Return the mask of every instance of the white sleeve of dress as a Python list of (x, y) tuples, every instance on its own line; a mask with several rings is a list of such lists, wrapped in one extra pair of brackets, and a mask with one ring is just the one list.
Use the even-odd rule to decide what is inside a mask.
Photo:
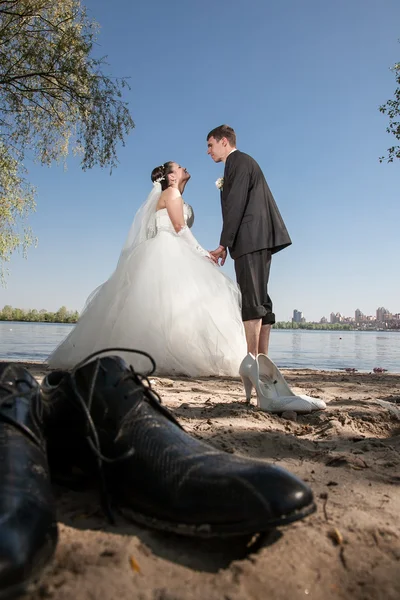
[(188, 226), (184, 226), (181, 230), (177, 235), (186, 241), (186, 243), (196, 250), (201, 255), (206, 257), (210, 257), (209, 251), (207, 251), (199, 244)]

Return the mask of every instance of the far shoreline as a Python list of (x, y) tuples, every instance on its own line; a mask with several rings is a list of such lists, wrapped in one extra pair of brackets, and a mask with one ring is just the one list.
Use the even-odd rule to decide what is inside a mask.
[[(373, 372), (373, 370), (364, 370), (358, 369), (354, 371), (346, 371), (346, 368), (334, 369), (326, 369), (307, 367), (297, 367), (281, 366), (277, 365), (285, 377), (307, 375), (334, 375), (347, 377), (368, 376), (376, 378), (383, 378), (393, 376), (400, 378), (400, 371), (393, 371), (387, 370), (383, 372)], [(54, 370), (46, 362), (42, 362), (31, 360), (19, 360), (0, 357), (0, 364), (18, 364), (28, 369), (32, 369), (36, 372), (46, 372)], [(186, 381), (213, 380), (240, 381), (240, 377), (212, 376), (189, 377), (177, 374), (165, 375), (160, 375), (154, 374), (149, 377), (163, 380), (164, 379), (181, 379)]]
[[(331, 326), (325, 326), (312, 322), (306, 323), (302, 326), (293, 327), (283, 322), (282, 326), (273, 325), (272, 328), (275, 331), (322, 331), (343, 333), (356, 332), (360, 332), (364, 333), (375, 332), (383, 333), (392, 332), (400, 333), (400, 327), (396, 328), (366, 328), (352, 327), (348, 325), (339, 326), (335, 325)], [(17, 320), (0, 319), (0, 323), (17, 324), (30, 324), (63, 325), (74, 326), (78, 321), (78, 317), (76, 320), (66, 321), (34, 320), (25, 319)]]

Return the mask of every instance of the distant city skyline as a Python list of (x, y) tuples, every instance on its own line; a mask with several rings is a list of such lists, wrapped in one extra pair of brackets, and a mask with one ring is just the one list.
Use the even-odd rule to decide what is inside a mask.
[(370, 315), (363, 313), (358, 307), (354, 311), (354, 316), (345, 315), (339, 312), (330, 311), (328, 319), (324, 314), (319, 320), (311, 319), (310, 320), (305, 317), (303, 311), (294, 308), (291, 320), (294, 323), (310, 322), (323, 323), (356, 322), (354, 323), (369, 321), (385, 322), (393, 320), (400, 321), (400, 311), (395, 313), (391, 311), (383, 306), (381, 306), (375, 309), (375, 315), (371, 314)]
[[(293, 309), (292, 316), (287, 319), (277, 318), (276, 321), (291, 321), (296, 323), (307, 322), (321, 323), (324, 322), (339, 322), (338, 320), (332, 321), (332, 316), (339, 317), (346, 321), (371, 320), (383, 321), (392, 318), (400, 320), (400, 312), (393, 312), (383, 306), (381, 306), (372, 311), (376, 314), (369, 314), (363, 313), (358, 307), (354, 311), (354, 316), (347, 315), (339, 311), (335, 312), (334, 311), (328, 312), (328, 311), (319, 318), (308, 318), (305, 312), (297, 309)], [(5, 303), (0, 305), (0, 311), (6, 307), (10, 306), (14, 309), (20, 309), (24, 311), (30, 310), (37, 311), (45, 311), (49, 310), (49, 306), (35, 306), (25, 300), (24, 302), (16, 304)], [(50, 309), (55, 311), (61, 309), (65, 309), (71, 312), (82, 312), (75, 307), (62, 304), (58, 306), (51, 305)]]

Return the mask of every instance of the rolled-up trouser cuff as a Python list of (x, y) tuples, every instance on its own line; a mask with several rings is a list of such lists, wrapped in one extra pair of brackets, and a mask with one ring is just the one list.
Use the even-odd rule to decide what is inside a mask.
[(245, 321), (251, 320), (262, 319), (262, 325), (272, 324), (271, 325), (275, 323), (275, 315), (273, 312), (269, 312), (264, 306), (248, 307), (244, 306), (242, 309), (242, 320)]

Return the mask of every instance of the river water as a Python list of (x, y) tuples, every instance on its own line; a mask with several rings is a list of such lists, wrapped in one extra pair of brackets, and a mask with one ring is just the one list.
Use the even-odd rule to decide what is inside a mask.
[[(355, 368), (360, 371), (370, 371), (375, 367), (384, 368), (391, 372), (400, 372), (400, 332), (288, 330), (273, 330), (271, 333), (270, 356), (280, 368), (305, 368), (335, 370), (347, 368)], [(8, 322), (0, 322), (0, 360), (43, 362), (74, 326), (68, 324)]]

